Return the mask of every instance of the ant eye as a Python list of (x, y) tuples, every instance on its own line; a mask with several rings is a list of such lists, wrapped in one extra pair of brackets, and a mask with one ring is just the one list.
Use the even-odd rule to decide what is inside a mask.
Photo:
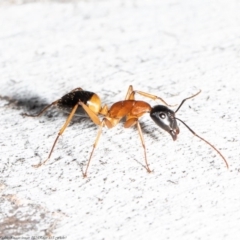
[(166, 117), (167, 116), (163, 113), (160, 113), (159, 116), (161, 119), (165, 119)]

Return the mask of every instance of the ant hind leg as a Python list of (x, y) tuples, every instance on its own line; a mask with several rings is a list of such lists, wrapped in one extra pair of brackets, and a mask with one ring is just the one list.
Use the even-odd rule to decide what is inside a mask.
[(48, 105), (44, 108), (37, 114), (35, 115), (24, 113), (23, 112), (22, 116), (33, 117), (38, 117), (42, 115), (46, 110), (53, 106), (57, 104), (59, 100), (57, 100)]
[(38, 163), (40, 164), (34, 165), (32, 166), (36, 168), (37, 168), (41, 166), (47, 162), (50, 158), (57, 142), (59, 138), (63, 133), (69, 124), (75, 113), (79, 105), (77, 103), (72, 110), (70, 114), (62, 127), (59, 132), (53, 144), (47, 159), (42, 162)]

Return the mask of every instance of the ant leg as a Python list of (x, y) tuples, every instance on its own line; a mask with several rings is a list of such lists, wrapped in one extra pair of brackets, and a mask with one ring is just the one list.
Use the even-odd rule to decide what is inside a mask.
[(88, 106), (83, 103), (84, 102), (79, 101), (78, 105), (82, 106), (82, 107), (90, 118), (96, 125), (100, 125), (101, 123), (100, 119), (99, 118), (96, 113), (93, 112)]
[(87, 178), (87, 173), (90, 163), (90, 162), (92, 158), (92, 156), (97, 145), (99, 141), (100, 137), (102, 133), (102, 128), (103, 128), (105, 124), (105, 120), (104, 118), (100, 125), (98, 131), (96, 138), (94, 142), (92, 150), (89, 158), (87, 164), (86, 168), (83, 174), (84, 179), (86, 176)]
[(33, 117), (38, 117), (43, 114), (46, 110), (52, 106), (56, 105), (57, 104), (59, 100), (57, 100), (55, 101), (41, 110), (37, 115), (34, 115), (23, 113), (22, 116)]
[[(87, 178), (87, 173), (92, 157), (92, 156), (97, 145), (99, 141), (100, 137), (102, 133), (102, 129), (105, 125), (105, 122), (107, 122), (107, 125), (109, 128), (112, 127), (112, 123), (107, 119), (104, 118), (101, 122), (100, 120), (96, 113), (95, 113), (86, 105), (82, 102), (80, 100), (78, 104), (81, 105), (88, 115), (93, 122), (97, 125), (99, 125), (99, 129), (97, 135), (97, 136), (93, 145), (93, 147), (89, 158), (87, 164), (86, 168), (83, 174), (84, 179), (86, 176)], [(108, 111), (108, 109), (106, 105), (103, 108), (102, 112), (99, 113), (107, 115)]]
[(132, 85), (130, 85), (128, 89), (127, 93), (125, 97), (125, 100), (134, 100), (134, 93)]
[(156, 100), (160, 100), (162, 102), (167, 106), (170, 107), (177, 106), (175, 105), (170, 105), (164, 100), (160, 97), (144, 92), (135, 90), (133, 90), (133, 88), (130, 84), (125, 100), (134, 100), (135, 98), (135, 94), (138, 93), (138, 94), (147, 98), (149, 98), (156, 101)]
[[(54, 102), (47, 106), (36, 115), (34, 115), (23, 113), (22, 116), (33, 117), (38, 117), (43, 114), (46, 110), (52, 106), (56, 105), (60, 99), (59, 99), (55, 101)], [(83, 91), (83, 89), (81, 88), (76, 88), (71, 91), (72, 92), (79, 91)]]
[(139, 93), (138, 94), (151, 99), (154, 100), (159, 100), (165, 104), (166, 106), (170, 107), (177, 106), (175, 105), (171, 105), (169, 104), (164, 100), (162, 98), (148, 93), (140, 91), (134, 91), (135, 93)]
[(83, 174), (84, 179), (86, 176), (87, 178), (87, 173), (92, 157), (93, 154), (95, 149), (96, 148), (99, 141), (100, 137), (102, 133), (102, 129), (105, 125), (109, 128), (111, 128), (115, 126), (120, 120), (121, 119), (108, 118), (104, 118), (101, 123), (99, 127), (97, 135), (94, 143), (93, 146), (90, 156), (88, 160), (86, 168)]
[(144, 138), (143, 136), (141, 127), (139, 122), (137, 118), (132, 118), (130, 119), (129, 119), (125, 122), (124, 127), (127, 128), (128, 128), (135, 125), (136, 123), (137, 125), (138, 131), (144, 151), (145, 162), (146, 166), (144, 166), (148, 173), (152, 172), (149, 167), (149, 165), (147, 159), (146, 150)]
[(31, 165), (36, 168), (37, 168), (41, 166), (47, 162), (50, 158), (56, 144), (59, 138), (63, 133), (64, 131), (67, 127), (69, 123), (73, 117), (78, 107), (78, 104), (76, 104), (72, 110), (70, 114), (65, 122), (63, 126), (60, 130), (57, 137), (56, 138), (51, 149), (47, 159), (42, 162), (40, 162), (40, 163), (36, 165)]
[(104, 105), (101, 109), (99, 113), (100, 114), (106, 116), (108, 113), (108, 106), (106, 105)]

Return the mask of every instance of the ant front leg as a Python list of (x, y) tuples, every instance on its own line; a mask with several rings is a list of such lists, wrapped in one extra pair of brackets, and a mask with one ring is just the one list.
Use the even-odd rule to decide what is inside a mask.
[(145, 169), (146, 169), (148, 173), (151, 173), (152, 172), (149, 167), (149, 165), (147, 159), (146, 148), (144, 139), (142, 131), (141, 126), (137, 118), (131, 118), (129, 119), (125, 122), (124, 127), (127, 128), (131, 127), (135, 125), (137, 125), (138, 132), (140, 137), (141, 143), (144, 150), (144, 154), (145, 164), (146, 166), (143, 165)]
[(128, 91), (126, 95), (125, 100), (135, 100), (135, 95), (136, 93), (147, 98), (149, 98), (155, 101), (158, 100), (159, 100), (165, 104), (166, 106), (170, 107), (177, 106), (175, 105), (171, 105), (169, 104), (164, 100), (162, 98), (155, 95), (154, 95), (144, 92), (136, 90), (133, 90), (133, 86), (131, 84), (128, 89)]

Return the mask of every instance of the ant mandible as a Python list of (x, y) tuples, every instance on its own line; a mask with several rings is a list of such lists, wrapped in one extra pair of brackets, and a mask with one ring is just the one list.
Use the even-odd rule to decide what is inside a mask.
[[(70, 114), (59, 132), (54, 142), (47, 159), (32, 167), (39, 167), (46, 163), (50, 158), (57, 142), (59, 138), (63, 133), (69, 124), (75, 113), (82, 115), (87, 115), (95, 124), (99, 126), (97, 136), (94, 142), (93, 147), (88, 160), (86, 168), (82, 176), (86, 178), (92, 156), (101, 136), (103, 127), (111, 128), (117, 125), (124, 116), (125, 118), (124, 128), (129, 128), (135, 125), (137, 126), (138, 131), (144, 151), (145, 169), (150, 173), (151, 171), (147, 160), (146, 149), (139, 118), (146, 113), (150, 113), (150, 116), (157, 125), (169, 133), (174, 141), (176, 140), (179, 133), (179, 128), (177, 124), (177, 120), (184, 124), (187, 129), (194, 135), (213, 148), (221, 157), (224, 161), (228, 169), (228, 162), (218, 149), (209, 142), (197, 134), (184, 122), (180, 119), (175, 117), (175, 115), (186, 100), (193, 98), (198, 95), (201, 91), (183, 100), (177, 109), (173, 111), (166, 106), (172, 106), (165, 102), (162, 98), (145, 92), (133, 90), (133, 88), (130, 84), (126, 95), (125, 100), (114, 103), (108, 110), (107, 105), (102, 106), (101, 101), (98, 95), (92, 92), (86, 91), (81, 88), (77, 88), (47, 106), (36, 115), (23, 114), (26, 116), (33, 117), (37, 117), (43, 114), (46, 110), (52, 106), (58, 106), (60, 109), (71, 110)], [(159, 105), (152, 107), (144, 101), (135, 100), (135, 95), (136, 93), (150, 99), (162, 101), (165, 105)], [(104, 115), (103, 119), (101, 121), (98, 115)]]

